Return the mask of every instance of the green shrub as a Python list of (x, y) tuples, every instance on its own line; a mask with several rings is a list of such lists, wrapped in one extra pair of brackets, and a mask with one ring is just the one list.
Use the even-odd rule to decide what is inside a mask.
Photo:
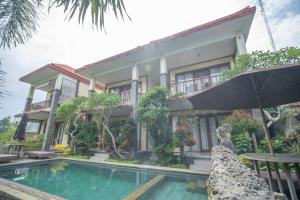
[(250, 166), (252, 165), (252, 161), (248, 159), (247, 159), (244, 157), (240, 155), (239, 157), (240, 161), (244, 163), (245, 165)]
[(17, 128), (17, 125), (18, 123), (14, 121), (13, 122), (10, 116), (6, 117), (4, 117), (4, 118), (0, 120), (0, 134), (5, 133), (9, 131), (9, 129), (13, 128)]
[(160, 86), (153, 88), (145, 94), (141, 100), (138, 105), (138, 109), (140, 120), (147, 123), (147, 127), (153, 141), (154, 151), (158, 159), (158, 163), (162, 165), (167, 165), (171, 163), (173, 159), (173, 153), (174, 147), (172, 139), (172, 130), (170, 122), (170, 112), (167, 103), (167, 92), (166, 88)]
[(94, 122), (83, 122), (82, 124), (81, 122), (80, 128), (77, 135), (76, 136), (76, 143), (75, 141), (76, 147), (76, 153), (87, 154), (88, 150), (88, 149), (96, 147), (99, 140), (99, 132), (97, 126), (98, 125)]
[(34, 135), (30, 137), (29, 137), (24, 141), (19, 142), (23, 144), (24, 144), (27, 151), (28, 150), (41, 150), (44, 138), (44, 134), (40, 133), (41, 134)]
[(236, 135), (247, 132), (248, 133), (256, 133), (258, 129), (258, 124), (254, 118), (249, 114), (248, 114), (244, 111), (234, 111), (232, 114), (225, 118), (224, 123), (229, 123), (232, 127), (231, 135), (233, 136)]
[(0, 133), (0, 144), (11, 144), (16, 143), (13, 138), (15, 134), (16, 128), (17, 127), (11, 127), (9, 128), (8, 128), (6, 132)]
[[(116, 147), (124, 151), (129, 151), (130, 149), (131, 148), (135, 146), (136, 140), (136, 129), (134, 121), (131, 119), (128, 119), (124, 120), (120, 120), (112, 121), (109, 126), (112, 133), (113, 133), (115, 139)], [(113, 148), (112, 140), (109, 134), (107, 132), (104, 137), (105, 138), (106, 146), (106, 150), (111, 151)]]
[(255, 119), (249, 114), (248, 114), (244, 111), (234, 111), (232, 114), (225, 118), (224, 123), (228, 123), (232, 126), (231, 137), (233, 143), (236, 151), (239, 154), (248, 152), (252, 150), (251, 147), (251, 143), (252, 141), (248, 134), (256, 133), (258, 129), (258, 125)]
[(173, 162), (174, 162), (174, 157), (173, 153), (174, 149), (174, 145), (171, 143), (167, 145), (160, 144), (162, 145), (157, 146), (154, 150), (155, 154), (157, 155), (158, 159), (157, 163), (160, 165), (167, 166)]
[(240, 154), (245, 153), (251, 151), (251, 141), (252, 141), (249, 137), (248, 133), (244, 132), (245, 133), (242, 133), (232, 136), (232, 141), (237, 154)]
[(290, 152), (295, 154), (300, 155), (300, 125), (299, 125), (297, 126), (296, 126), (294, 130), (286, 136), (285, 140), (284, 141), (284, 142), (287, 146), (289, 148)]
[(188, 167), (184, 164), (172, 164), (168, 165), (168, 167), (175, 168), (184, 169), (188, 169)]
[[(273, 149), (275, 153), (288, 153), (288, 148), (284, 142), (285, 139), (284, 136), (277, 136), (273, 138), (272, 137), (271, 141)], [(259, 148), (259, 152), (266, 153), (270, 152), (269, 151), (268, 144), (266, 140), (267, 139), (262, 139), (264, 140), (261, 140)]]
[(81, 159), (85, 160), (89, 159), (89, 156), (81, 155), (72, 155), (68, 157), (76, 159)]
[(294, 47), (286, 47), (274, 52), (268, 51), (255, 51), (251, 53), (249, 53), (243, 54), (236, 59), (232, 68), (224, 71), (221, 75), (221, 80), (223, 81), (231, 78), (246, 71), (251, 69), (262, 68), (268, 68), (273, 67), (284, 64), (291, 64), (300, 63), (300, 48)]

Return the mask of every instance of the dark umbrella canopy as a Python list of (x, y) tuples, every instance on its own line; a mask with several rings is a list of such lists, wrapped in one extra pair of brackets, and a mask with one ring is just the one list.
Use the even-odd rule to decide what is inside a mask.
[[(242, 109), (250, 109), (259, 108), (262, 116), (264, 118), (263, 108), (271, 107), (300, 101), (300, 64), (296, 64), (292, 65), (285, 65), (274, 68), (253, 70), (253, 71), (244, 73), (233, 78), (221, 84), (207, 90), (194, 95), (189, 98), (195, 109), (229, 110)], [(265, 120), (263, 120), (263, 127), (270, 151), (273, 156), (274, 152), (272, 147), (270, 135)]]
[[(238, 109), (250, 109), (259, 108), (259, 102), (262, 108), (272, 107), (295, 102), (300, 101), (300, 64), (295, 65), (287, 65), (275, 68), (263, 69), (256, 70), (239, 75), (221, 84), (192, 96), (189, 99), (192, 103), (195, 109), (233, 110)], [(260, 103), (258, 100), (259, 97)]]
[(22, 117), (19, 123), (15, 133), (14, 138), (16, 140), (24, 140), (25, 138), (26, 127), (27, 121), (27, 115), (25, 112), (22, 116)]

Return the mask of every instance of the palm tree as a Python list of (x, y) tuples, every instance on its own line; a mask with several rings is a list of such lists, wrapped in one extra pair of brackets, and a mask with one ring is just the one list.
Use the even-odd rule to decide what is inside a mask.
[(2, 70), (1, 65), (1, 59), (0, 62), (0, 109), (2, 108), (1, 106), (2, 98), (4, 98), (7, 94), (8, 96), (8, 93), (5, 89), (6, 78), (5, 80), (5, 78), (6, 72)]
[(0, 0), (0, 48), (9, 48), (14, 47), (20, 44), (24, 44), (36, 31), (43, 6), (46, 2), (48, 5), (48, 11), (55, 7), (63, 7), (66, 14), (66, 19), (70, 20), (76, 15), (78, 16), (78, 20), (80, 24), (84, 22), (87, 10), (91, 13), (92, 19), (92, 24), (101, 30), (104, 30), (104, 18), (108, 10), (112, 10), (116, 18), (120, 17), (123, 19), (125, 14), (129, 18), (124, 5), (123, 0)]

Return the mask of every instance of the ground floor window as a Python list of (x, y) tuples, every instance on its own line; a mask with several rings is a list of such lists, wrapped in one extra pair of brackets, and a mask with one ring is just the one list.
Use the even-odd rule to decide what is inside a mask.
[(215, 145), (219, 144), (219, 142), (216, 134), (216, 130), (219, 125), (221, 125), (226, 115), (224, 114), (216, 114), (214, 115), (208, 115), (188, 117), (179, 117), (178, 120), (184, 120), (188, 125), (192, 133), (195, 143), (196, 144), (191, 147), (186, 146), (184, 151), (197, 152), (210, 152), (212, 147)]

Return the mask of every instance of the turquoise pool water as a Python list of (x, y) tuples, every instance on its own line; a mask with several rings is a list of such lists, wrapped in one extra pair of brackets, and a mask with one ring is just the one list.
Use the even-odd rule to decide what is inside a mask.
[(41, 162), (33, 164), (26, 164), (18, 165), (2, 168), (0, 168), (0, 177), (22, 184), (59, 196), (72, 200), (115, 200), (122, 199), (136, 190), (152, 178), (160, 174), (166, 175), (166, 179), (161, 183), (152, 189), (143, 199), (149, 199), (153, 200), (158, 199), (184, 200), (188, 199), (191, 200), (195, 199), (200, 200), (208, 198), (205, 190), (192, 190), (188, 187), (194, 182), (204, 179), (206, 177), (198, 176), (194, 176), (182, 174), (164, 174), (158, 171), (140, 170), (129, 168), (122, 168), (109, 165), (92, 164), (86, 163), (61, 160), (62, 161), (53, 161)]

